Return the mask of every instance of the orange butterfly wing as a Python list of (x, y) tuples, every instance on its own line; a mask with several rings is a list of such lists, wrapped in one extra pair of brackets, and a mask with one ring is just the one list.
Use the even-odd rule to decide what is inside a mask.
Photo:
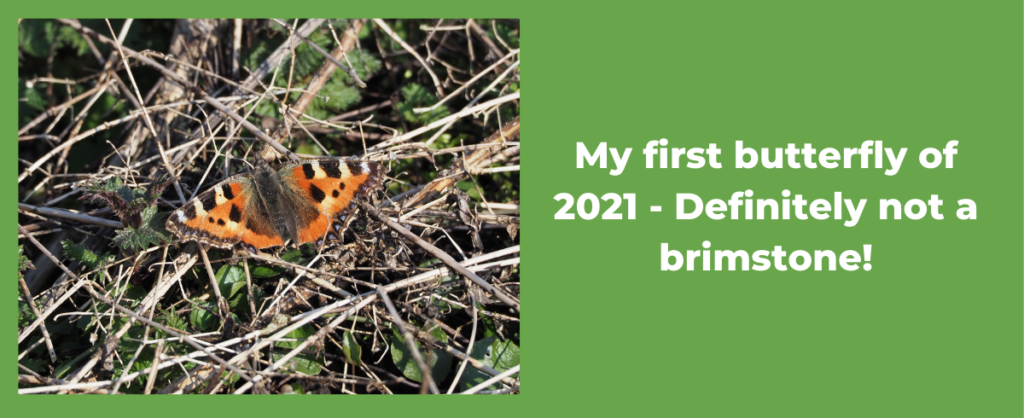
[(364, 195), (379, 187), (384, 177), (385, 167), (377, 163), (335, 160), (308, 160), (292, 166), (285, 167), (280, 173), (285, 180), (286, 185), (294, 185), (313, 205), (319, 214), (310, 221), (300, 226), (299, 235), (300, 243), (315, 242), (329, 235), (328, 231), (339, 232), (341, 225), (334, 220), (349, 208), (354, 197)]
[(228, 248), (240, 242), (259, 249), (282, 245), (283, 241), (273, 228), (254, 221), (251, 193), (254, 191), (250, 175), (241, 175), (227, 179), (199, 195), (172, 213), (166, 224), (168, 230), (178, 235), (184, 241), (192, 240), (205, 243), (215, 247)]

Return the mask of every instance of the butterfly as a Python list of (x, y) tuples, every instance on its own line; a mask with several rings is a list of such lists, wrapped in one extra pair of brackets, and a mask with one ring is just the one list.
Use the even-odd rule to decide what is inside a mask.
[(239, 174), (224, 180), (192, 199), (169, 216), (166, 227), (183, 241), (196, 241), (220, 248), (241, 248), (254, 253), (261, 249), (289, 244), (298, 245), (311, 242), (321, 245), (324, 239), (336, 241), (353, 198), (369, 194), (381, 186), (386, 167), (378, 163), (327, 159), (301, 161), (289, 164), (276, 171), (262, 163), (253, 173)]

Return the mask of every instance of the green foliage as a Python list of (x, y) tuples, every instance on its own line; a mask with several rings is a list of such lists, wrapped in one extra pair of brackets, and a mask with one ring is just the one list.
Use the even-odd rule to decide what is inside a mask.
[(100, 268), (107, 263), (114, 260), (114, 255), (106, 252), (102, 255), (98, 255), (81, 245), (69, 240), (64, 240), (62, 244), (65, 256), (71, 259), (82, 263), (88, 267), (88, 270), (95, 270)]
[[(479, 177), (476, 180), (480, 183), (480, 189), (484, 190), (486, 197), (489, 202), (514, 202), (519, 200), (519, 184), (517, 172), (501, 172)], [(477, 201), (481, 200), (479, 192), (471, 180), (462, 180), (457, 183), (456, 187), (465, 192), (468, 196)], [(500, 166), (504, 164), (496, 164), (493, 166)]]
[(29, 369), (37, 373), (44, 373), (44, 366), (49, 362), (42, 359), (24, 358), (26, 359), (19, 360), (17, 364), (24, 366)]
[[(250, 276), (253, 278), (268, 278), (275, 277), (287, 271), (287, 268), (276, 265), (258, 265), (250, 268)], [(304, 264), (309, 260), (304, 258), (301, 249), (292, 248), (280, 254), (281, 259), (288, 262), (300, 264)]]
[(121, 178), (115, 176), (112, 180), (105, 182), (91, 182), (86, 185), (86, 193), (80, 200), (102, 201), (118, 216), (125, 225), (137, 228), (143, 224), (141, 211), (155, 204), (157, 199), (170, 182), (168, 178), (161, 179), (154, 183), (150, 189), (132, 188), (126, 185)]
[(418, 267), (423, 268), (430, 268), (441, 265), (442, 263), (439, 258), (433, 257), (429, 257), (431, 258), (426, 258), (421, 261), (418, 265)]
[(248, 311), (248, 292), (246, 289), (247, 284), (245, 278), (244, 270), (241, 266), (224, 264), (215, 275), (216, 280), (222, 296), (226, 298), (232, 310), (240, 309), (244, 311)]
[(480, 325), (484, 326), (483, 327), (483, 335), (485, 338), (497, 336), (496, 327), (493, 320), (490, 317), (482, 316), (479, 319)]
[(437, 99), (434, 92), (426, 88), (419, 84), (411, 83), (401, 88), (403, 100), (396, 104), (396, 108), (401, 114), (404, 119), (412, 123), (421, 124), (428, 124), (437, 120), (448, 116), (450, 112), (446, 105), (439, 106), (431, 111), (418, 114), (414, 112), (414, 108), (429, 107), (436, 103)]
[[(120, 300), (122, 306), (132, 309), (136, 308), (147, 293), (144, 288), (127, 283), (121, 282), (113, 282), (106, 285), (105, 289), (113, 300)], [(110, 321), (117, 326), (124, 325), (127, 321), (127, 317), (119, 316), (112, 317), (90, 315), (81, 317), (75, 321), (78, 329), (88, 332), (96, 326), (97, 321), (101, 319), (106, 323)], [(95, 303), (91, 311), (95, 314), (105, 313), (111, 311), (111, 306), (105, 303)], [(130, 329), (128, 336), (132, 338), (138, 338), (141, 334), (143, 327), (139, 322)], [(122, 338), (123, 342), (137, 346), (137, 341), (129, 341)], [(117, 286), (119, 284), (124, 286)]]
[[(496, 23), (497, 31), (501, 38), (510, 48), (515, 49), (520, 47), (519, 30), (518, 28), (513, 27), (500, 23)], [(483, 27), (490, 28), (490, 22), (482, 22)], [(494, 38), (494, 34), (493, 31), (488, 31), (489, 37)]]
[(212, 311), (216, 308), (208, 302), (200, 300), (193, 300), (193, 309), (190, 313), (189, 318), (189, 322), (195, 329), (204, 331), (210, 328), (216, 318)]
[(90, 355), (96, 350), (97, 346), (93, 346), (77, 356), (62, 363), (56, 367), (53, 373), (53, 376), (59, 379), (64, 378), (72, 369), (78, 363)]
[(119, 177), (115, 177), (111, 180), (106, 182), (94, 182), (87, 184), (85, 194), (80, 200), (100, 201), (106, 204), (118, 217), (125, 226), (122, 230), (118, 230), (114, 239), (114, 243), (126, 251), (141, 251), (152, 245), (158, 245), (168, 240), (163, 224), (166, 213), (158, 213), (156, 202), (163, 191), (170, 183), (170, 179), (166, 177), (159, 178), (151, 184), (149, 189), (128, 187)]
[[(161, 313), (158, 319), (159, 322), (166, 326), (176, 330), (185, 331), (188, 325), (185, 319), (180, 316), (172, 307)], [(163, 331), (156, 328), (156, 334), (157, 338), (165, 338), (170, 337)]]
[[(519, 347), (511, 341), (501, 341), (493, 337), (487, 337), (474, 343), (470, 356), (478, 360), (500, 372), (506, 371), (519, 364)], [(474, 368), (467, 367), (460, 379), (459, 384), (462, 391), (467, 390), (491, 378), (492, 377)], [(493, 390), (499, 389), (494, 384), (487, 388)], [(517, 373), (511, 377), (519, 377)]]
[(89, 52), (88, 44), (77, 31), (68, 26), (62, 25), (52, 20), (25, 19), (18, 27), (18, 41), (20, 50), (37, 58), (45, 58), (49, 55), (50, 45), (56, 41), (56, 48), (72, 47), (78, 57)]
[(115, 289), (114, 295), (122, 299), (122, 305), (125, 302), (130, 302), (126, 305), (131, 308), (135, 308), (148, 293), (143, 287), (133, 285), (129, 283), (119, 290)]
[(354, 104), (359, 102), (361, 98), (358, 90), (342, 81), (340, 77), (335, 76), (330, 79), (319, 92), (319, 96), (312, 101), (307, 109), (310, 116), (319, 119), (325, 119), (329, 118), (331, 114), (346, 110)]
[(253, 47), (249, 52), (247, 58), (244, 60), (243, 65), (251, 69), (257, 69), (261, 63), (265, 61), (272, 51), (272, 49), (269, 45), (269, 41), (265, 39), (255, 43)]
[(286, 270), (282, 267), (276, 266), (267, 266), (261, 265), (250, 268), (250, 275), (254, 278), (268, 278), (275, 277), (283, 273)]
[[(364, 80), (381, 69), (382, 63), (379, 59), (369, 53), (362, 50), (354, 50), (347, 53), (348, 61), (342, 60), (345, 63), (351, 62), (351, 66), (359, 77)], [(342, 70), (337, 70), (336, 74), (342, 75), (341, 80), (351, 83), (352, 81), (347, 73)]]
[[(311, 47), (305, 41), (301, 41), (296, 44), (294, 66), (294, 75), (298, 75), (305, 76), (310, 75), (318, 69), (324, 59), (323, 55)], [(324, 50), (329, 52), (333, 41), (331, 36), (321, 31), (315, 31), (308, 37), (311, 41)], [(279, 77), (278, 82), (280, 86), (287, 86), (287, 71), (292, 64), (290, 57), (286, 57), (282, 62), (282, 73), (286, 77)]]
[(342, 343), (342, 347), (347, 361), (352, 364), (357, 365), (361, 365), (361, 348), (351, 332), (346, 330), (343, 334)]
[(83, 124), (83, 130), (94, 128), (102, 124), (111, 118), (110, 114), (114, 114), (114, 117), (128, 115), (124, 110), (126, 105), (116, 97), (112, 95), (101, 95), (97, 100), (93, 106), (94, 112), (89, 112), (85, 118)]
[(75, 54), (78, 56), (82, 56), (89, 52), (89, 48), (88, 44), (82, 36), (74, 29), (68, 26), (61, 26), (57, 35), (58, 47), (69, 46), (75, 49)]
[(463, 191), (470, 197), (475, 200), (480, 200), (480, 196), (479, 193), (471, 180), (462, 180), (457, 183), (456, 187)]
[(519, 172), (501, 172), (499, 173), (492, 173), (489, 180), (495, 183), (497, 187), (488, 188), (485, 192), (488, 196), (489, 201), (495, 202), (512, 201), (519, 201), (520, 197), (519, 190)]
[[(31, 324), (35, 320), (35, 316), (30, 307), (27, 303), (22, 300), (24, 298), (19, 298), (18, 303), (18, 308), (19, 312), (18, 319), (18, 327), (25, 327)], [(37, 308), (41, 307), (37, 301)]]
[(143, 210), (142, 215), (142, 226), (138, 228), (128, 227), (117, 231), (113, 241), (117, 245), (123, 249), (130, 251), (143, 251), (151, 245), (157, 245), (167, 241), (167, 237), (164, 233), (163, 225), (163, 221), (167, 213), (157, 214), (157, 207), (154, 205)]
[[(152, 367), (153, 354), (149, 348), (143, 350), (145, 353), (140, 353), (140, 355), (132, 365), (131, 369), (127, 373), (144, 372), (148, 370)], [(137, 391), (136, 393), (143, 393), (140, 389), (144, 386), (148, 375), (142, 374), (135, 381), (136, 385), (133, 385), (133, 389)]]
[[(490, 356), (493, 361), (492, 366), (497, 370), (503, 372), (508, 370), (520, 364), (520, 351), (518, 346), (511, 341), (496, 341), (492, 344)], [(516, 374), (511, 376), (514, 378), (519, 376)]]
[[(275, 343), (276, 347), (284, 349), (284, 352), (275, 351), (272, 358), (275, 362), (283, 358), (286, 353), (299, 346), (303, 341), (316, 333), (316, 329), (310, 325), (306, 324), (286, 335), (285, 338), (296, 339), (296, 341), (283, 341)], [(292, 362), (297, 372), (309, 375), (316, 375), (320, 373), (321, 369), (321, 365), (309, 354), (299, 354), (292, 358)]]
[[(314, 118), (325, 119), (338, 112), (344, 111), (362, 100), (360, 90), (354, 86), (354, 81), (343, 69), (336, 69), (308, 107), (306, 113)], [(295, 46), (294, 65), (290, 56), (281, 61), (275, 87), (288, 87), (288, 72), (292, 71), (292, 88), (301, 87), (307, 83), (327, 58), (304, 42)], [(347, 53), (347, 62), (343, 58), (341, 62), (352, 67), (358, 76), (363, 79), (380, 70), (382, 62), (367, 52), (356, 50)], [(328, 33), (317, 31), (310, 36), (311, 40), (326, 51), (331, 51), (333, 39)], [(254, 111), (258, 115), (279, 118), (278, 105), (270, 101), (265, 101)], [(254, 48), (249, 58), (255, 66), (264, 59), (263, 55), (269, 52), (263, 44)], [(289, 100), (292, 105), (302, 95), (292, 93)], [(336, 30), (341, 31), (340, 26), (335, 26)]]
[(44, 111), (47, 106), (47, 102), (43, 95), (43, 86), (37, 85), (33, 85), (31, 88), (25, 87), (22, 92), (23, 102), (33, 109), (40, 111)]
[[(418, 382), (422, 382), (422, 372), (418, 366), (413, 355), (405, 341), (403, 334), (397, 326), (392, 326), (393, 337), (391, 344), (392, 359), (397, 368), (401, 371), (406, 378)], [(435, 383), (443, 381), (449, 373), (452, 360), (452, 355), (438, 349), (430, 348), (423, 357), (431, 369), (431, 377)], [(429, 332), (434, 338), (443, 343), (447, 343), (448, 337), (441, 328), (435, 328)], [(414, 346), (423, 354), (422, 348), (418, 341), (413, 341)]]
[(24, 254), (24, 250), (23, 245), (19, 245), (18, 250), (18, 269), (19, 279), (23, 279), (23, 273), (28, 270), (36, 268), (33, 264)]

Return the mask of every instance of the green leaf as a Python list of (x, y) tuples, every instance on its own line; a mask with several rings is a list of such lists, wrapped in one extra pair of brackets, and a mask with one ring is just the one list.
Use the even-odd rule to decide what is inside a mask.
[(64, 240), (62, 244), (65, 256), (73, 260), (78, 261), (84, 264), (91, 270), (97, 269), (107, 262), (113, 261), (114, 257), (112, 254), (106, 253), (100, 256), (71, 240)]
[(75, 365), (92, 354), (95, 350), (98, 345), (90, 348), (84, 351), (76, 357), (63, 363), (54, 369), (53, 376), (59, 379), (63, 378), (68, 372), (70, 372)]
[(258, 310), (263, 305), (263, 301), (267, 296), (261, 287), (257, 286), (253, 286), (253, 294), (254, 304)]
[[(491, 347), (492, 367), (501, 372), (506, 371), (520, 364), (520, 354), (519, 347), (510, 340), (502, 342), (497, 340)], [(518, 376), (518, 374), (511, 376), (514, 377)]]
[[(500, 372), (503, 372), (519, 364), (519, 348), (511, 341), (504, 341), (496, 340), (494, 336), (475, 341), (470, 356), (478, 360)], [(475, 368), (467, 367), (459, 381), (459, 386), (463, 392), (491, 378), (491, 376), (482, 372)], [(491, 385), (487, 389), (495, 390), (499, 388), (495, 385)]]
[[(159, 319), (162, 324), (173, 329), (181, 331), (185, 331), (188, 324), (172, 307), (163, 312)], [(169, 335), (158, 329), (156, 331), (158, 338), (165, 338)]]
[(400, 112), (404, 119), (410, 122), (425, 125), (448, 116), (450, 113), (447, 106), (443, 105), (436, 108), (431, 111), (417, 114), (414, 109), (420, 107), (429, 107), (438, 101), (434, 92), (418, 84), (410, 83), (401, 89), (404, 99), (394, 107)]
[(96, 317), (91, 315), (84, 315), (75, 321), (78, 328), (84, 331), (88, 331), (94, 323)]
[(480, 200), (480, 196), (478, 190), (475, 186), (472, 181), (465, 180), (457, 182), (457, 187), (467, 193), (467, 195), (475, 200)]
[(427, 258), (420, 262), (418, 266), (418, 267), (423, 268), (428, 268), (441, 264), (441, 260), (435, 257), (430, 257), (432, 258)]
[(18, 259), (19, 267), (18, 265), (19, 278), (23, 278), (23, 273), (28, 270), (35, 269), (35, 267), (31, 261), (24, 255), (24, 250), (23, 245), (19, 245), (18, 250)]
[(292, 249), (287, 251), (281, 254), (281, 259), (288, 262), (294, 263), (301, 258), (302, 254), (301, 250), (295, 248)]
[(193, 300), (194, 304), (196, 305), (190, 313), (189, 318), (191, 325), (196, 329), (205, 331), (213, 324), (215, 317), (211, 310), (216, 308), (213, 305), (205, 301)]
[(222, 372), (221, 379), (226, 380), (224, 383), (225, 385), (229, 385), (233, 384), (239, 380), (240, 376), (234, 373), (229, 371), (224, 371), (226, 372)]
[(167, 214), (158, 212), (156, 202), (163, 191), (170, 183), (170, 178), (166, 176), (161, 176), (150, 185), (148, 189), (138, 188), (132, 188), (124, 184), (123, 180), (117, 177), (105, 182), (90, 182), (85, 187), (87, 191), (80, 200), (99, 201), (106, 204), (119, 218), (124, 227), (117, 231), (113, 240), (115, 244), (127, 251), (141, 251), (152, 245), (158, 245), (167, 241), (167, 236), (163, 221)]
[(274, 267), (261, 266), (257, 266), (250, 269), (250, 273), (253, 278), (269, 278), (277, 276), (283, 273), (285, 269), (282, 267), (272, 266)]
[(34, 359), (30, 358), (26, 358), (18, 361), (19, 365), (25, 366), (25, 367), (38, 373), (46, 373), (43, 368), (50, 362), (47, 360), (43, 360), (42, 358)]
[[(459, 381), (459, 386), (461, 391), (467, 390), (478, 384), (482, 383), (491, 377), (475, 368), (471, 367), (467, 367), (464, 371)], [(475, 341), (469, 356), (486, 364), (486, 358), (490, 347), (493, 343), (496, 337), (488, 337)]]
[[(52, 323), (47, 325), (48, 331), (52, 339), (57, 336), (64, 335), (70, 335), (74, 332), (77, 332), (74, 325), (69, 321), (57, 321), (56, 323)], [(40, 307), (40, 311), (44, 311), (42, 307)]]
[(226, 291), (235, 283), (240, 282), (244, 283), (245, 277), (243, 268), (239, 266), (225, 264), (216, 272), (215, 277), (223, 293)]
[[(364, 80), (370, 75), (380, 70), (382, 63), (380, 60), (368, 52), (363, 50), (354, 50), (347, 53), (349, 61), (352, 63), (352, 67), (360, 78)], [(352, 84), (353, 82), (345, 71), (336, 71), (334, 75), (342, 75), (342, 79), (348, 84)]]
[[(285, 341), (277, 342), (275, 346), (286, 350), (280, 353), (275, 351), (273, 354), (273, 361), (279, 361), (289, 351), (297, 347), (306, 339), (315, 334), (316, 330), (311, 325), (307, 324), (287, 334), (286, 338), (298, 339), (296, 341)], [(320, 373), (321, 369), (321, 365), (311, 356), (307, 354), (298, 354), (290, 360), (295, 366), (295, 371), (309, 375), (316, 375)]]
[(233, 300), (239, 297), (244, 297), (247, 295), (246, 286), (246, 282), (234, 282), (227, 293), (229, 300)]
[(493, 337), (497, 336), (496, 328), (493, 322), (490, 317), (486, 317), (481, 314), (479, 320), (480, 324), (483, 325), (484, 338)]
[(232, 295), (228, 298), (229, 308), (233, 310), (241, 308), (243, 309), (248, 306), (248, 295), (246, 290), (246, 284), (243, 282), (238, 282), (233, 284), (228, 294)]
[(147, 296), (148, 292), (144, 288), (128, 284), (125, 289), (121, 300), (130, 300), (131, 302), (130, 307), (133, 308), (137, 306), (141, 301), (143, 299)]
[(227, 300), (231, 309), (243, 308), (248, 305), (248, 293), (246, 289), (246, 284), (244, 270), (241, 266), (233, 265), (223, 265), (214, 276), (218, 283), (221, 293)]
[(46, 109), (47, 103), (46, 99), (44, 98), (42, 94), (37, 88), (33, 87), (25, 90), (24, 95), (25, 103), (29, 106), (37, 110), (42, 111)]
[[(418, 382), (422, 382), (422, 373), (400, 330), (394, 325), (392, 329), (394, 335), (391, 350), (393, 363), (403, 372), (405, 377)], [(431, 371), (431, 376), (435, 384), (444, 380), (449, 373), (452, 360), (451, 355), (443, 351), (431, 348), (424, 357)], [(443, 342), (447, 342), (447, 336), (441, 329), (435, 329), (430, 332), (432, 336)], [(414, 346), (423, 354), (422, 347), (417, 341), (413, 341)], [(436, 331), (440, 331), (440, 339)]]
[(18, 301), (19, 316), (18, 317), (18, 327), (25, 327), (31, 324), (36, 318), (29, 305), (22, 300), (20, 298)]
[(270, 54), (270, 50), (267, 45), (267, 40), (263, 40), (255, 43), (245, 59), (245, 63), (246, 67), (254, 69), (260, 66), (263, 62)]
[(361, 365), (361, 348), (350, 331), (343, 332), (342, 347), (348, 362), (354, 365)]
[(56, 30), (54, 21), (50, 20), (26, 19), (18, 26), (19, 35), (18, 40), (20, 50), (37, 58), (46, 58), (49, 52), (49, 48), (54, 38)]
[(142, 212), (142, 217), (143, 223), (147, 224), (151, 223), (157, 214), (158, 212), (156, 204), (151, 206), (147, 206)]
[(77, 56), (81, 56), (89, 52), (89, 48), (88, 44), (80, 34), (73, 28), (66, 25), (62, 25), (58, 32), (57, 38), (60, 46), (70, 46), (76, 49), (75, 53)]

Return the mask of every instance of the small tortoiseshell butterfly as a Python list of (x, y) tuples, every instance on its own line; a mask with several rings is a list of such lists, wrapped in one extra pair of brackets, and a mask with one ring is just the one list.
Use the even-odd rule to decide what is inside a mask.
[(288, 164), (276, 172), (262, 164), (254, 173), (237, 175), (224, 180), (196, 197), (172, 213), (166, 224), (167, 229), (177, 235), (184, 241), (197, 241), (221, 248), (237, 247), (253, 252), (260, 249), (290, 244), (297, 245), (312, 242), (321, 244), (323, 239), (334, 240), (341, 229), (344, 215), (354, 197), (364, 195), (380, 187), (386, 169), (378, 163), (321, 159)]

